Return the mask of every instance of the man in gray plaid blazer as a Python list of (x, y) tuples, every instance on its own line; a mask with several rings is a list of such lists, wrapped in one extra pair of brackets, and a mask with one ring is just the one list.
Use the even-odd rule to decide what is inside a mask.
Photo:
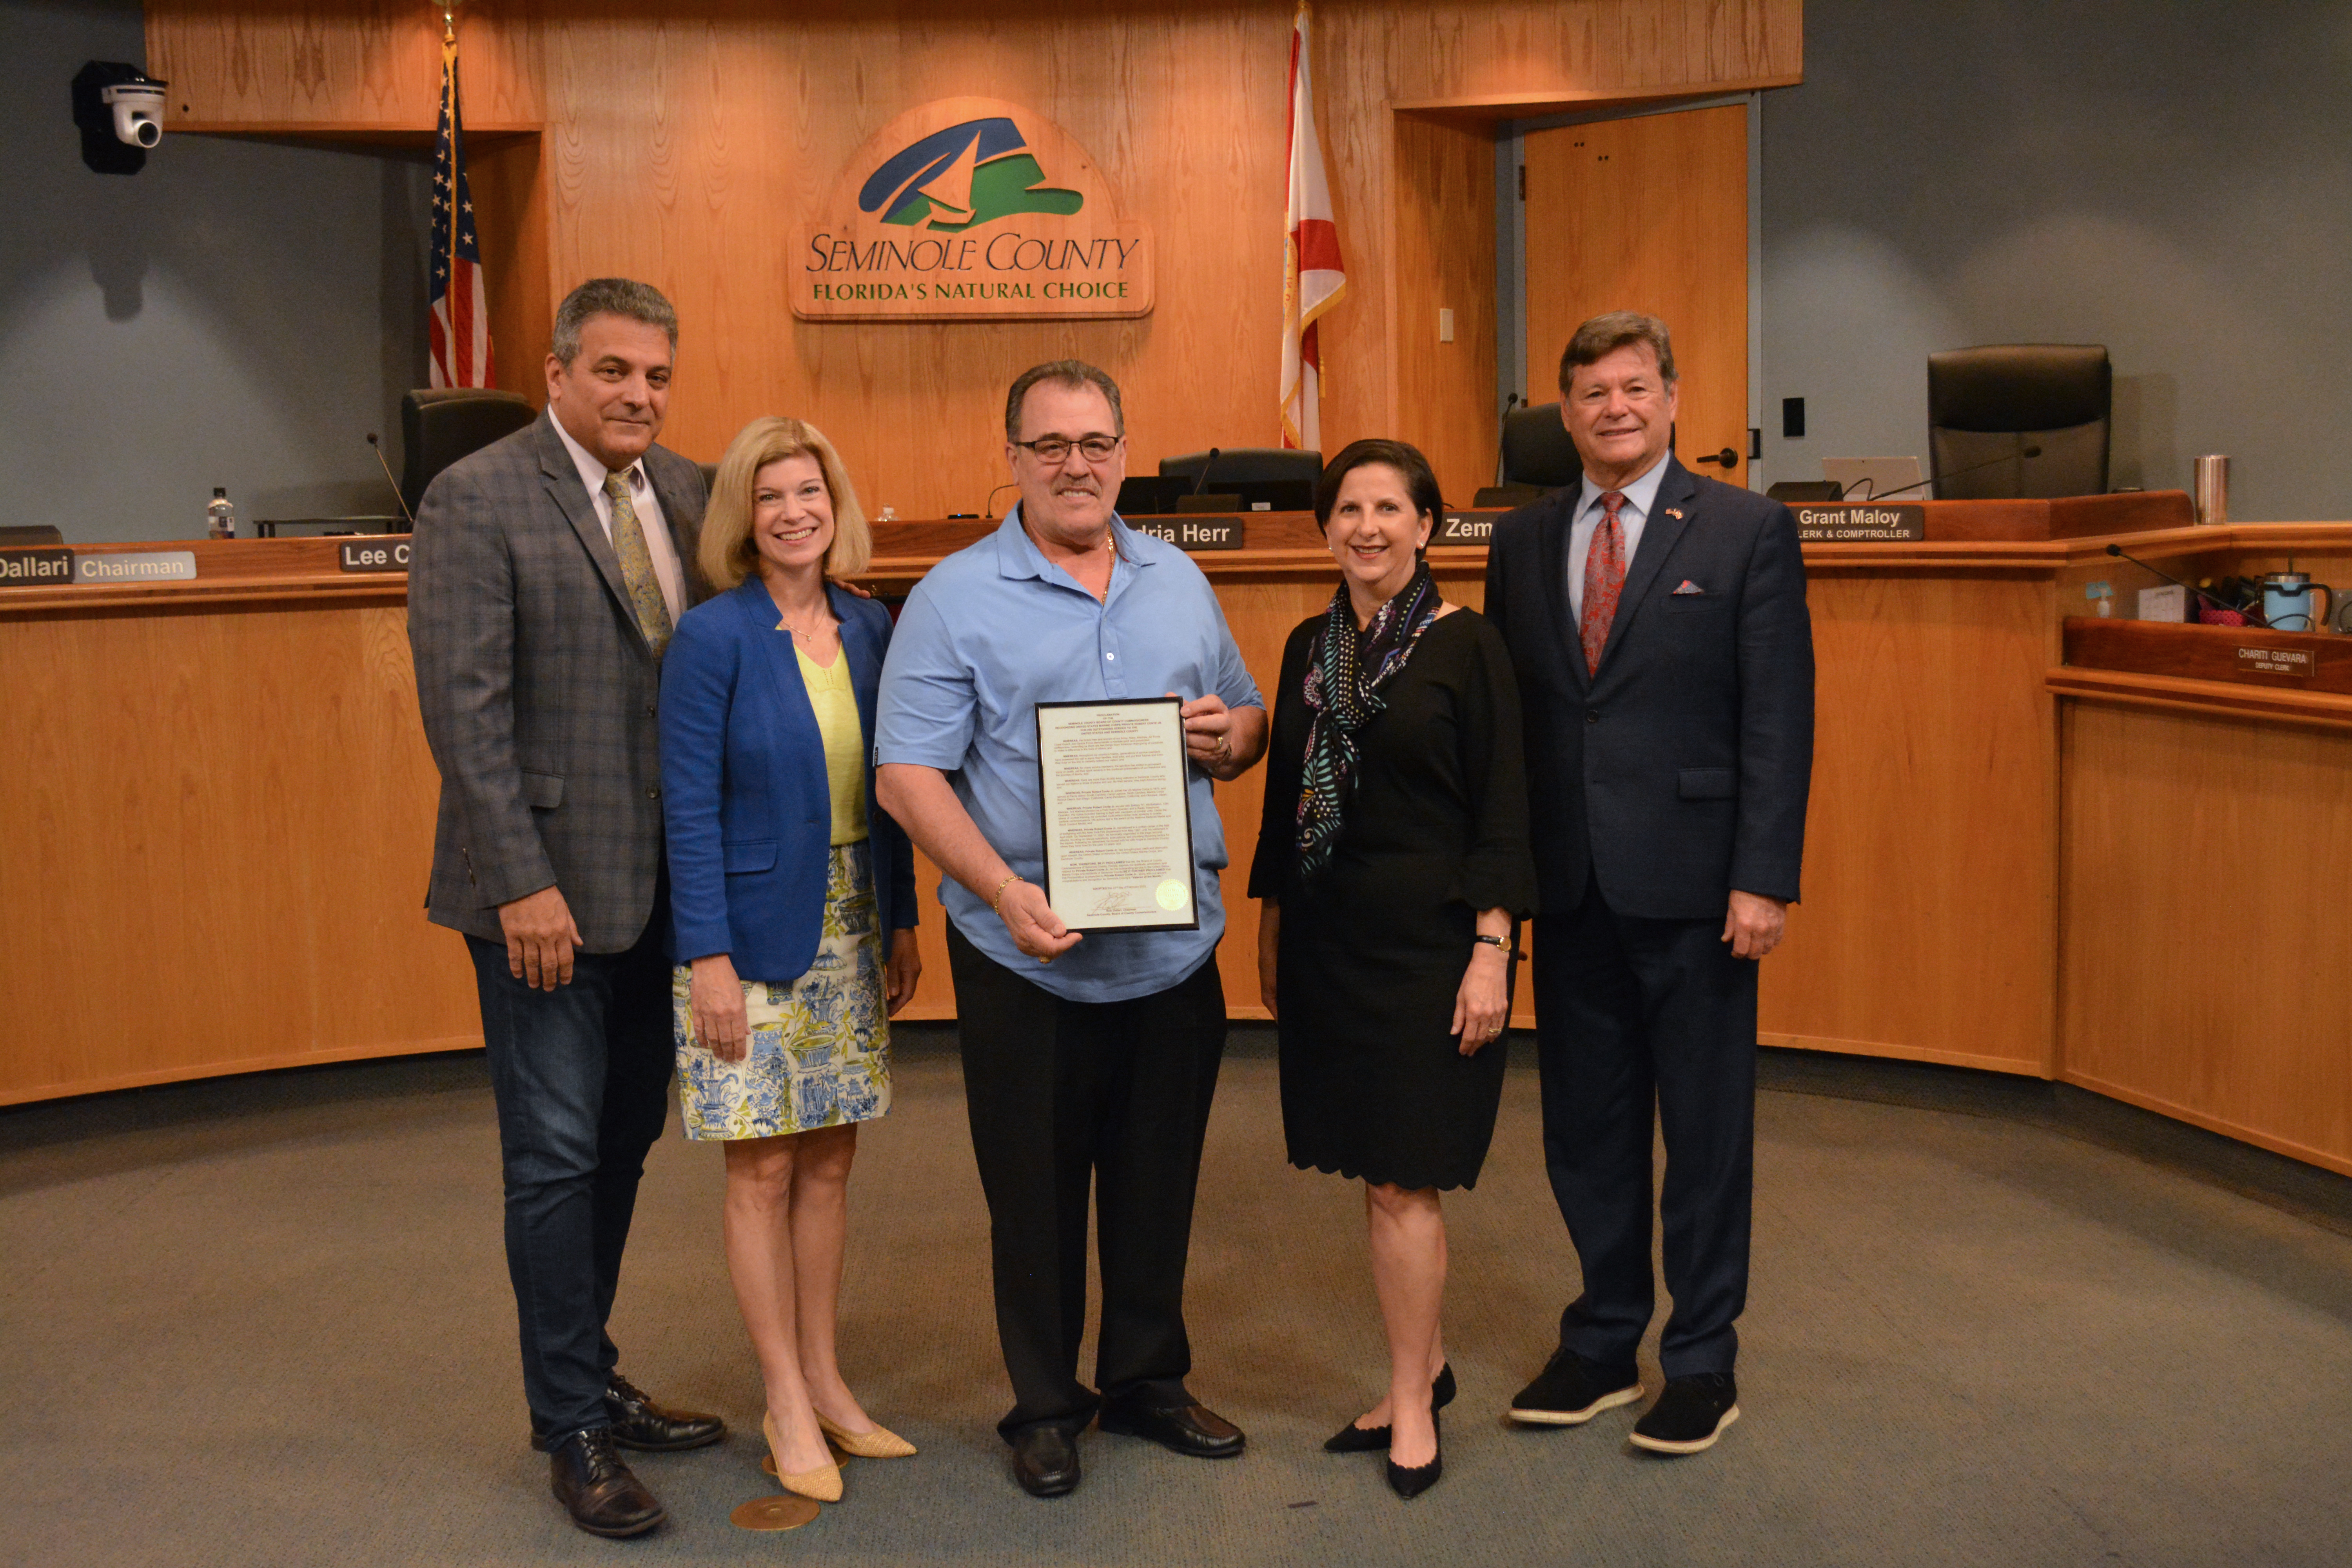
[(624, 279), (585, 282), (559, 309), (546, 368), (548, 410), (535, 424), (451, 466), (425, 491), (415, 520), (408, 623), (425, 730), (443, 781), (427, 909), (432, 921), (464, 933), (475, 965), (504, 1163), (507, 1253), (519, 1311), (524, 1384), (536, 1444), (551, 1452), (553, 1489), (582, 1529), (610, 1537), (643, 1533), (665, 1515), (615, 1450), (693, 1448), (724, 1434), (718, 1417), (665, 1409), (622, 1378), (606, 1329), (645, 1155), (664, 1127), (673, 1053), (656, 707), (661, 654), (679, 615), (709, 594), (694, 562), (706, 489), (694, 463), (656, 445), (677, 345), (675, 311), (659, 291)]

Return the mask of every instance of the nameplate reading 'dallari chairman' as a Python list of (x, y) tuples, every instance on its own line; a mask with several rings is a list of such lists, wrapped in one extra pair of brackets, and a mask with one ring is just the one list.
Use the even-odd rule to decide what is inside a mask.
[(877, 321), (920, 321), (1140, 317), (1152, 310), (1155, 257), (1149, 226), (1121, 216), (1111, 184), (1075, 142), (1054, 122), (1022, 106), (992, 99), (967, 97), (937, 100), (902, 114), (867, 142), (851, 161), (811, 221), (797, 226), (788, 266), (792, 310), (802, 319)]

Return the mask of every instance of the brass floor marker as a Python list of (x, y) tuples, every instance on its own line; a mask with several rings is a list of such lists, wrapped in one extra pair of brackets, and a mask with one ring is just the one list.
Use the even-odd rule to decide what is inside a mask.
[(739, 1505), (730, 1514), (731, 1522), (739, 1528), (755, 1531), (783, 1531), (796, 1529), (815, 1521), (821, 1511), (819, 1503), (790, 1493), (756, 1498)]

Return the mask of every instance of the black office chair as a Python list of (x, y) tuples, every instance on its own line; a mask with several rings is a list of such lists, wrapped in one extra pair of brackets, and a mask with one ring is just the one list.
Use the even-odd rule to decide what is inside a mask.
[(1501, 475), (1499, 484), (1477, 490), (1473, 504), (1480, 510), (1508, 509), (1529, 504), (1553, 490), (1577, 482), (1581, 471), (1580, 461), (1562, 421), (1559, 402), (1516, 408), (1503, 417), (1501, 444)]
[(706, 496), (715, 490), (719, 465), (715, 463), (698, 463), (697, 466), (700, 472), (706, 487)]
[(413, 515), (432, 479), (453, 463), (531, 423), (538, 416), (530, 401), (513, 393), (480, 388), (421, 388), (404, 394), (401, 411), (404, 450), (402, 497)]
[(54, 525), (0, 525), (0, 547), (51, 547), (63, 545), (65, 542), (60, 529)]
[[(1210, 479), (1211, 488), (1241, 483), (1305, 482), (1311, 487), (1319, 478), (1324, 465), (1319, 451), (1286, 448), (1228, 447), (1219, 449)], [(1197, 481), (1210, 456), (1204, 451), (1160, 459), (1158, 471), (1162, 478)]]
[[(1976, 347), (1931, 354), (1928, 363), (1931, 475), (1937, 499), (2043, 499), (2105, 493), (2108, 484), (2112, 419), (2112, 368), (2107, 350), (2102, 345), (2022, 344)], [(2039, 447), (2039, 456), (2024, 456), (2028, 447)]]

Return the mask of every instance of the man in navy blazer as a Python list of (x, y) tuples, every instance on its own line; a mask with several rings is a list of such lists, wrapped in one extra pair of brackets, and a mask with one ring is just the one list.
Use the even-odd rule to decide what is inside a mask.
[(1653, 1125), (1662, 1125), (1668, 1163), (1659, 1201), (1670, 1311), (1659, 1350), (1666, 1386), (1632, 1436), (1643, 1448), (1678, 1455), (1705, 1449), (1738, 1414), (1733, 1369), (1748, 1271), (1759, 961), (1779, 942), (1798, 889), (1812, 745), (1814, 658), (1794, 518), (1782, 504), (1688, 471), (1671, 454), (1677, 394), (1670, 336), (1656, 318), (1620, 311), (1588, 320), (1570, 339), (1560, 366), (1563, 417), (1583, 465), (1580, 482), (1498, 520), (1490, 547), (1485, 612), (1510, 646), (1521, 689), (1541, 914), (1535, 922), (1534, 968), (1545, 1145), (1550, 1181), (1581, 1266), (1583, 1291), (1562, 1313), (1558, 1351), (1508, 1412), (1522, 1423), (1567, 1426), (1643, 1396), (1634, 1355), (1654, 1311), (1651, 1212)]

